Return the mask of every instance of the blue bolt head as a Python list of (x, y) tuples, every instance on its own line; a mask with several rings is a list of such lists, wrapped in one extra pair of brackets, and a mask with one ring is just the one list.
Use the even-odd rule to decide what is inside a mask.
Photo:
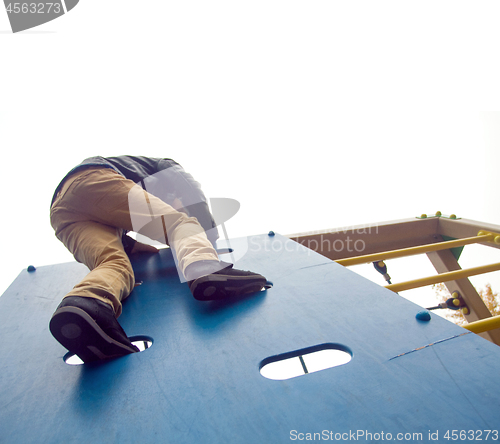
[(36, 271), (36, 269), (33, 265), (29, 265), (27, 269), (28, 272), (32, 272)]

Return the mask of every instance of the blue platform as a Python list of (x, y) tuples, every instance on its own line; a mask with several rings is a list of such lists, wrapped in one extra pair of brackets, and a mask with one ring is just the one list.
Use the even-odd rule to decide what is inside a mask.
[[(500, 347), (434, 315), (429, 323), (414, 319), (420, 307), (282, 236), (262, 235), (230, 241), (235, 253), (247, 251), (234, 266), (262, 273), (275, 284), (272, 289), (230, 302), (204, 303), (194, 300), (186, 284), (180, 283), (170, 251), (135, 257), (136, 280), (143, 282), (125, 302), (120, 321), (129, 336), (144, 335), (154, 338), (154, 345), (146, 351), (103, 363), (71, 366), (62, 361), (66, 350), (50, 336), (48, 321), (63, 296), (88, 272), (83, 265), (71, 263), (40, 267), (34, 272), (23, 271), (0, 299), (0, 443), (285, 443), (305, 440), (382, 440), (390, 435), (394, 441), (418, 433), (413, 440), (449, 442), (445, 432), (491, 430), (500, 428)], [(344, 365), (282, 381), (265, 379), (259, 371), (263, 359), (324, 343), (339, 344), (352, 352), (352, 360)]]

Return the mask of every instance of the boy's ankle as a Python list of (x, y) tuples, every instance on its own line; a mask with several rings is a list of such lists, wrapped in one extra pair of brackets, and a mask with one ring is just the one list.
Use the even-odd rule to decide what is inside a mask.
[(185, 272), (184, 270), (184, 275), (187, 281), (190, 282), (195, 280), (201, 277), (209, 275), (226, 268), (231, 268), (233, 264), (220, 261), (216, 260), (204, 260), (200, 261), (194, 262), (187, 266)]

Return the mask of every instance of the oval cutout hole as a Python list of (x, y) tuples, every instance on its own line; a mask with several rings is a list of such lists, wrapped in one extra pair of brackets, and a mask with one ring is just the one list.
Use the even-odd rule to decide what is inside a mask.
[(269, 379), (276, 380), (284, 380), (342, 365), (348, 363), (352, 358), (352, 352), (346, 347), (339, 344), (323, 344), (267, 358), (262, 361), (260, 367), (260, 371), (261, 375)]
[[(153, 339), (149, 337), (145, 336), (133, 336), (129, 338), (134, 345), (138, 348), (140, 352), (142, 352), (150, 348), (153, 344)], [(63, 358), (64, 362), (69, 365), (80, 365), (84, 364), (82, 360), (75, 354), (68, 352)]]

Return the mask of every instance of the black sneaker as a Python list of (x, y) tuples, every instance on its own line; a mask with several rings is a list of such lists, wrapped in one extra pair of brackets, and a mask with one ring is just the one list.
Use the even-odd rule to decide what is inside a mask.
[(264, 276), (253, 272), (233, 269), (231, 264), (226, 264), (227, 267), (196, 279), (187, 282), (195, 299), (202, 301), (208, 301), (219, 300), (251, 293), (258, 292), (265, 288), (270, 288), (272, 285), (268, 282)]
[(137, 347), (131, 343), (126, 334), (118, 322), (110, 305), (93, 298), (71, 296), (64, 299), (54, 313), (50, 321), (49, 328), (55, 339), (71, 352), (77, 355), (84, 363), (121, 356), (140, 351)]

